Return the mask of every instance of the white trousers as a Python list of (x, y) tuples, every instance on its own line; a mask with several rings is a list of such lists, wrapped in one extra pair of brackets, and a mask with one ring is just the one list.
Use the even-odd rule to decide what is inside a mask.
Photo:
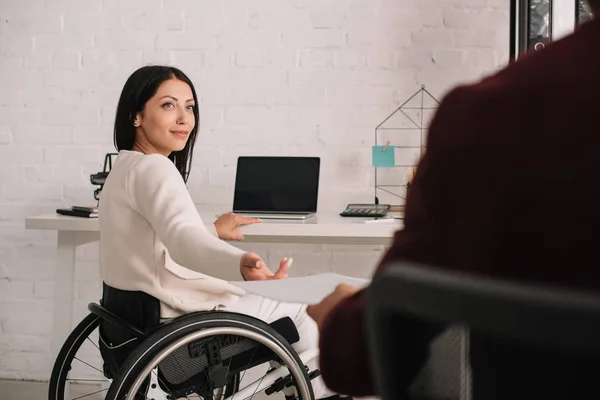
[[(306, 305), (294, 303), (284, 303), (252, 294), (248, 294), (242, 298), (232, 306), (219, 310), (234, 312), (251, 316), (270, 323), (287, 316), (292, 319), (297, 329), (299, 336), (299, 341), (291, 345), (297, 353), (312, 349), (318, 350), (319, 340), (319, 332), (316, 324), (306, 313)], [(327, 389), (320, 376), (311, 381), (316, 399), (318, 399), (334, 395), (335, 393)], [(311, 371), (318, 368), (318, 357), (306, 363)]]

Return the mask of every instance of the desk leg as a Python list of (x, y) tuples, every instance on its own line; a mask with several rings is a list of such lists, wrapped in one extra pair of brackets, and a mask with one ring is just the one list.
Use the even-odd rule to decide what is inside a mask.
[(53, 313), (53, 327), (51, 343), (51, 368), (54, 363), (61, 347), (70, 333), (71, 329), (73, 301), (76, 246), (76, 232), (66, 231), (58, 231), (57, 250), (57, 264), (55, 268), (54, 296)]

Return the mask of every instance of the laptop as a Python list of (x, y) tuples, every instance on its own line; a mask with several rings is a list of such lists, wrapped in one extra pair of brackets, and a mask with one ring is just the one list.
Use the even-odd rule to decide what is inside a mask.
[(320, 167), (320, 157), (238, 157), (234, 196), (233, 212), (240, 215), (264, 219), (286, 219), (303, 220), (314, 216), (317, 210)]

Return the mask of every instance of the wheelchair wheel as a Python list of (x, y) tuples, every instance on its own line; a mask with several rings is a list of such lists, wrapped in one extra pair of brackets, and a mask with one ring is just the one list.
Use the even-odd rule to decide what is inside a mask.
[[(133, 399), (146, 399), (154, 397), (151, 392), (158, 385), (170, 400), (198, 396), (206, 400), (234, 398), (248, 399), (261, 392), (267, 394), (280, 393), (291, 399), (314, 400), (314, 395), (309, 376), (302, 360), (287, 341), (269, 325), (253, 317), (229, 312), (191, 313), (165, 325), (149, 337), (127, 358), (109, 389), (106, 399), (114, 400)], [(249, 370), (253, 371), (248, 375), (265, 370), (265, 375), (258, 379), (250, 378), (246, 384), (244, 377)], [(239, 380), (239, 387), (232, 391), (223, 388), (231, 387), (232, 379)]]
[[(98, 400), (104, 400), (111, 382), (104, 374), (103, 362), (98, 345), (100, 317), (91, 312), (78, 324), (68, 337), (59, 352), (52, 370), (49, 385), (48, 400), (71, 400), (75, 399)], [(226, 396), (230, 396), (237, 390), (239, 377), (233, 376), (222, 391)], [(155, 400), (167, 399), (167, 394), (158, 390), (154, 390)]]
[[(76, 327), (67, 338), (58, 355), (54, 364), (50, 379), (48, 400), (70, 400), (75, 398), (98, 399), (103, 399), (110, 383), (104, 376), (102, 370), (102, 363), (97, 345), (98, 329), (100, 318), (93, 314), (88, 314)], [(72, 386), (71, 383), (78, 383)]]

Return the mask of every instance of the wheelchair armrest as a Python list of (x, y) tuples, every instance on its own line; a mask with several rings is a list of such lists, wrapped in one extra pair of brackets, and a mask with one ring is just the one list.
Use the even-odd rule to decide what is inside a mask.
[(290, 317), (284, 317), (271, 323), (270, 326), (287, 340), (290, 345), (299, 341), (299, 334), (295, 325)]
[(95, 303), (88, 303), (88, 310), (99, 317), (103, 320), (108, 322), (119, 327), (124, 328), (130, 331), (135, 336), (139, 339), (143, 340), (147, 338), (146, 334), (128, 322), (109, 311), (103, 307)]

